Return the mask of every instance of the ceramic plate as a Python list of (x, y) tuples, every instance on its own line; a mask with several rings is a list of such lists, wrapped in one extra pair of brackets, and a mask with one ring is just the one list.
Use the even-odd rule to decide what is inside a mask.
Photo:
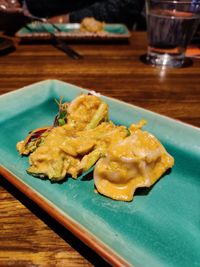
[(57, 32), (51, 24), (47, 24), (43, 23), (42, 25), (40, 24), (33, 23), (28, 25), (28, 27), (25, 27), (19, 30), (16, 34), (19, 37), (24, 40), (45, 40), (51, 39), (51, 35), (48, 33), (54, 33), (58, 36), (63, 39), (72, 40), (104, 40), (102, 41), (111, 40), (122, 40), (127, 39), (130, 37), (130, 33), (127, 27), (123, 24), (106, 24), (105, 26), (105, 30), (106, 34), (102, 35), (98, 34), (82, 32), (80, 32), (80, 24), (78, 23), (60, 24), (56, 24), (56, 25), (61, 31), (62, 32)]
[(27, 157), (19, 157), (15, 147), (17, 142), (25, 137), (30, 130), (38, 127), (51, 124), (57, 111), (55, 100), (63, 96), (65, 101), (70, 101), (83, 92), (87, 91), (73, 85), (54, 80), (50, 80), (35, 84), (1, 96), (0, 98), (0, 173), (29, 197), (105, 259), (115, 266), (155, 266), (174, 266), (179, 267), (200, 266), (200, 227), (200, 172), (199, 168), (200, 156), (200, 130), (196, 128), (126, 103), (106, 97), (101, 97), (110, 105), (110, 117), (115, 123), (129, 125), (144, 117), (148, 122), (146, 129), (158, 137), (175, 159), (175, 165), (170, 173), (165, 174), (150, 190), (138, 190), (133, 202), (118, 202), (95, 193), (92, 179), (79, 178), (78, 180), (69, 179), (61, 184), (53, 184), (49, 181), (35, 178), (27, 174), (28, 161)]

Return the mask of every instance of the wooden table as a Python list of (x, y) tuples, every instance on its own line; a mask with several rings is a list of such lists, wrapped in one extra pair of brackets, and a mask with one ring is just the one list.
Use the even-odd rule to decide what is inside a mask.
[[(146, 42), (145, 33), (133, 33), (129, 44), (70, 44), (75, 49), (85, 57), (81, 60), (74, 60), (69, 58), (50, 44), (18, 44), (14, 52), (0, 57), (0, 94), (2, 94), (45, 79), (58, 79), (97, 91), (101, 93), (177, 119), (200, 127), (200, 60), (195, 59), (192, 66), (184, 68), (163, 70), (146, 65), (139, 59), (146, 51)], [(109, 266), (101, 258), (33, 203), (4, 179), (0, 176), (0, 266), (100, 266)]]

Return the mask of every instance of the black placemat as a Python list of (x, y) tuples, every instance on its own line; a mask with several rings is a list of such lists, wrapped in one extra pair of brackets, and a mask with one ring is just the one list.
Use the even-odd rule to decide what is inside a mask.
[(0, 37), (0, 55), (3, 55), (8, 53), (14, 50), (15, 49), (13, 41), (9, 39), (2, 37)]

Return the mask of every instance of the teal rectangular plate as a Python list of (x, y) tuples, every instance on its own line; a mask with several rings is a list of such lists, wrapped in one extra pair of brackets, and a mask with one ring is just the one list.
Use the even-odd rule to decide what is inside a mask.
[(52, 36), (48, 33), (53, 33), (59, 37), (63, 39), (72, 40), (118, 40), (128, 39), (130, 37), (130, 33), (126, 25), (122, 24), (105, 24), (104, 30), (105, 28), (106, 35), (94, 34), (95, 33), (80, 32), (80, 24), (78, 23), (59, 24), (55, 24), (61, 31), (62, 32), (58, 32), (51, 24), (46, 23), (40, 24), (42, 23), (32, 23), (27, 25), (29, 27), (24, 27), (19, 30), (16, 34), (16, 36), (22, 38), (20, 39), (29, 40), (35, 40), (50, 39), (51, 37)]
[(41, 180), (27, 174), (28, 158), (19, 156), (15, 148), (18, 141), (24, 139), (29, 131), (40, 126), (51, 125), (57, 110), (55, 100), (63, 96), (65, 101), (70, 101), (80, 94), (88, 91), (73, 85), (55, 80), (46, 80), (26, 87), (4, 95), (0, 96), (0, 173), (23, 192), (31, 198), (100, 255), (114, 266), (134, 266), (138, 267), (161, 266), (179, 267), (200, 266), (200, 150), (200, 129), (135, 106), (107, 97), (101, 96), (110, 105), (110, 117), (115, 123), (129, 125), (143, 118), (149, 122), (145, 128), (156, 136), (164, 145), (168, 151), (175, 159), (175, 164), (171, 171), (163, 176), (150, 190), (138, 190), (132, 202), (118, 202), (95, 193), (93, 180), (82, 179), (74, 180), (70, 178), (62, 184), (52, 184), (47, 180)]

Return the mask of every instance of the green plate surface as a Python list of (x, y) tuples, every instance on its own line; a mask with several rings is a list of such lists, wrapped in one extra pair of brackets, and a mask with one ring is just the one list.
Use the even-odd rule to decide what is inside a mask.
[(52, 124), (54, 116), (57, 112), (57, 106), (54, 100), (63, 96), (65, 101), (70, 101), (86, 90), (69, 84), (54, 80), (49, 80), (0, 96), (0, 165), (14, 175), (18, 179), (40, 194), (46, 200), (54, 205), (63, 213), (71, 218), (108, 247), (131, 265), (138, 266), (172, 266), (177, 267), (200, 266), (200, 142), (200, 130), (174, 120), (134, 106), (106, 97), (101, 97), (110, 105), (110, 117), (115, 123), (129, 125), (143, 118), (149, 122), (145, 128), (159, 138), (169, 152), (175, 159), (175, 165), (170, 173), (165, 175), (149, 190), (138, 190), (133, 202), (128, 203), (114, 201), (95, 193), (92, 179), (82, 179), (74, 180), (70, 178), (62, 184), (52, 184), (47, 180), (41, 180), (27, 174), (28, 158), (18, 156), (15, 146), (18, 141), (24, 139), (29, 131), (38, 127)]

